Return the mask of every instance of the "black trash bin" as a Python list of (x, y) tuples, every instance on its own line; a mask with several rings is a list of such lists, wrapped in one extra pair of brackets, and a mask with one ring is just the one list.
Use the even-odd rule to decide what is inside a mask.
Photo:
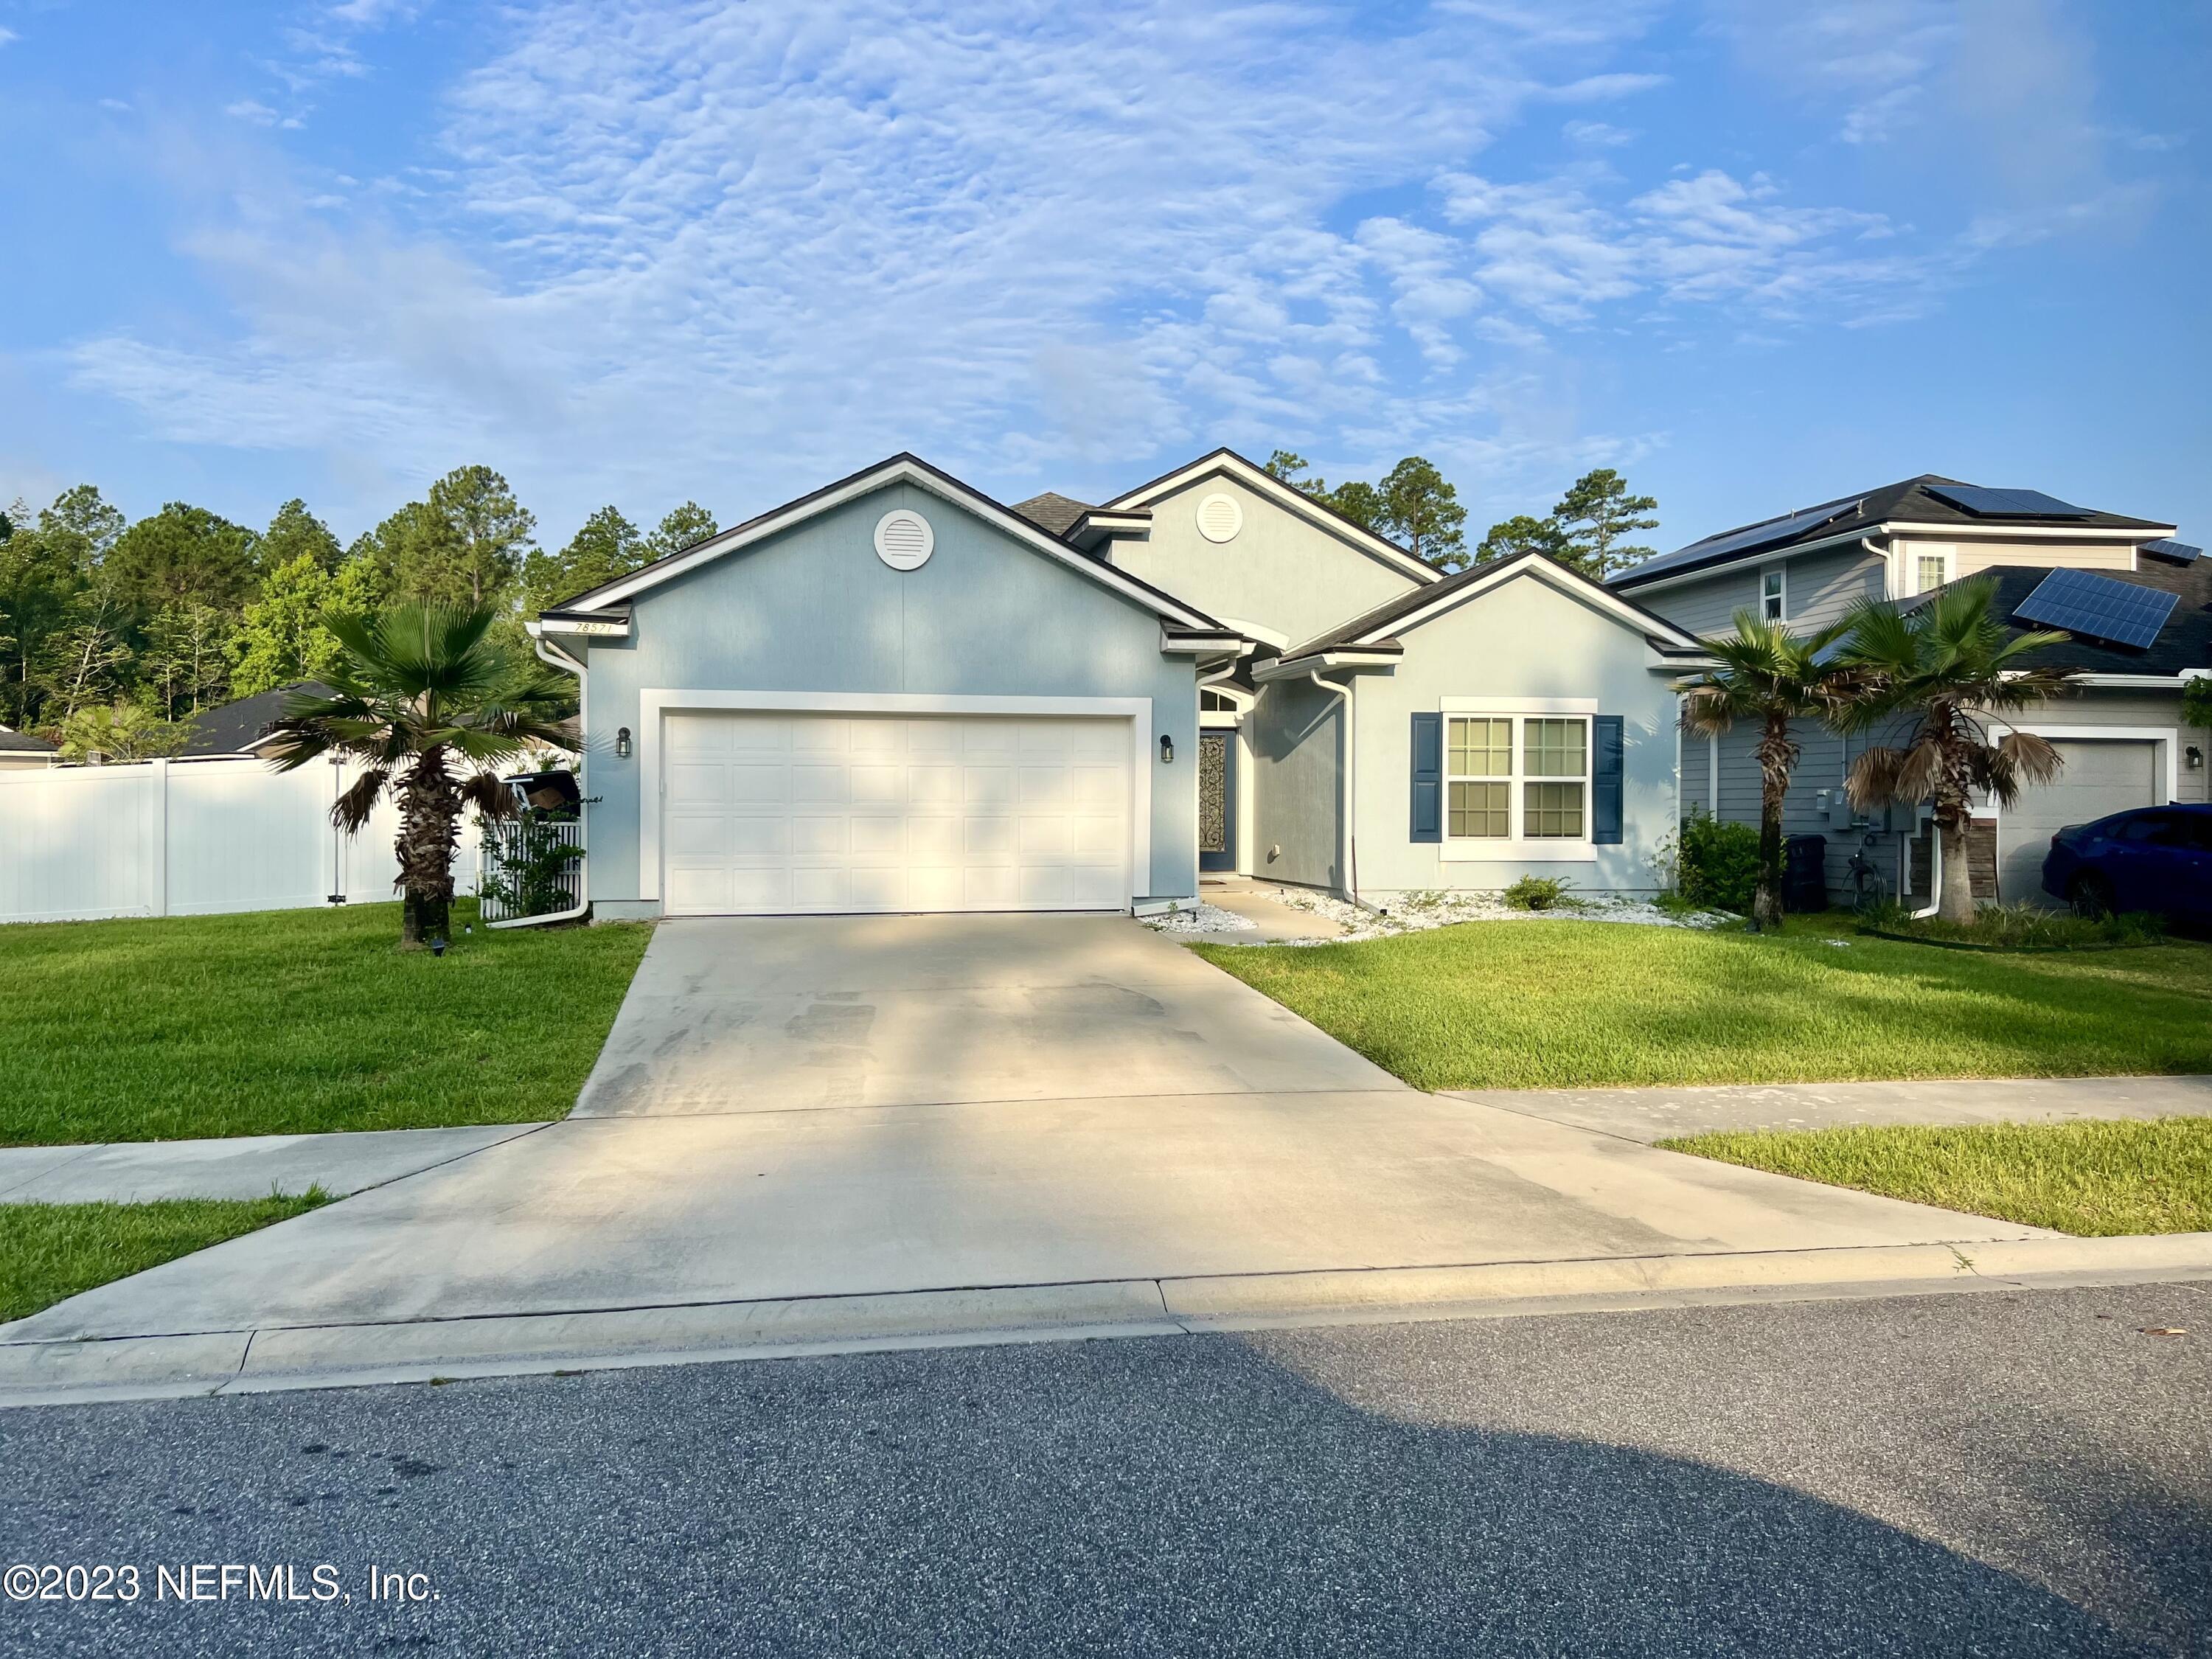
[(1826, 837), (1818, 833), (1787, 836), (1784, 848), (1784, 902), (1785, 909), (1797, 914), (1825, 910), (1828, 904), (1825, 872)]

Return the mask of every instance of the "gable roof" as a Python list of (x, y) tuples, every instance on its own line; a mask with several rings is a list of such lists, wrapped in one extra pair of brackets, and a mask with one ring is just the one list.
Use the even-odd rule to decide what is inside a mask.
[(51, 755), (58, 752), (56, 745), (47, 740), (4, 726), (0, 726), (0, 753), (27, 753)]
[(1354, 521), (1322, 501), (1292, 487), (1225, 446), (1103, 503), (1107, 508), (1141, 507), (1213, 474), (1224, 475), (1413, 580), (1430, 585), (1442, 579), (1442, 573), (1406, 549)]
[(908, 453), (903, 452), (548, 608), (568, 613), (605, 611), (720, 557), (743, 549), (887, 485), (904, 483), (923, 489), (985, 520), (1012, 538), (1155, 614), (1170, 628), (1204, 634), (1226, 633), (1215, 619), (1157, 586), (1105, 562), (995, 500)]
[(1931, 492), (1930, 486), (1965, 486), (1962, 482), (1930, 473), (1717, 532), (1610, 576), (1608, 585), (1619, 590), (1756, 557), (1765, 557), (1808, 544), (1875, 535), (1888, 526), (1905, 524), (1999, 533), (2030, 529), (2047, 533), (2053, 529), (2106, 532), (2099, 539), (2113, 539), (2112, 532), (2141, 532), (2142, 540), (2172, 533), (2175, 526), (2100, 511), (2065, 518), (2023, 514), (1997, 518), (1975, 514)]
[(1480, 594), (1520, 575), (1530, 575), (1633, 628), (1663, 651), (1701, 653), (1704, 645), (1687, 631), (1543, 554), (1527, 552), (1468, 567), (1431, 585), (1404, 593), (1282, 654), (1285, 661), (1340, 650), (1389, 650), (1402, 647), (1399, 635)]
[(1091, 505), (1054, 492), (1045, 492), (1013, 505), (1011, 510), (1053, 534), (1063, 536), (1091, 509)]
[(332, 687), (311, 680), (293, 683), (202, 711), (194, 720), (191, 732), (179, 752), (189, 757), (252, 753), (257, 744), (283, 715), (285, 703), (295, 695), (325, 697), (334, 695)]

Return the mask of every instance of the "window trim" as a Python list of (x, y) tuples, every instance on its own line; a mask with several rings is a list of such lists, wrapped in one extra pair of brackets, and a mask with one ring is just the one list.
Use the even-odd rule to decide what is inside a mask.
[[(1468, 697), (1442, 699), (1439, 857), (1445, 861), (1532, 863), (1595, 861), (1596, 699), (1511, 699)], [(1525, 725), (1530, 720), (1578, 720), (1583, 731), (1583, 834), (1575, 837), (1530, 837), (1525, 831), (1527, 785), (1537, 782), (1574, 782), (1574, 777), (1538, 777), (1528, 772)], [(1502, 775), (1459, 774), (1453, 769), (1452, 720), (1470, 718), (1504, 719), (1509, 722), (1509, 772)], [(1504, 781), (1508, 787), (1508, 835), (1504, 838), (1455, 836), (1450, 832), (1452, 784)]]
[[(1934, 587), (1948, 585), (1954, 578), (1956, 567), (1956, 548), (1941, 544), (1913, 543), (1907, 544), (1906, 556), (1912, 587), (1908, 598), (1934, 591)], [(1931, 586), (1922, 582), (1922, 562), (1924, 559), (1940, 562), (1942, 571), (1942, 580)]]
[[(1786, 563), (1761, 568), (1759, 574), (1759, 614), (1763, 621), (1777, 623), (1786, 621), (1788, 613), (1788, 568)], [(1770, 594), (1766, 587), (1770, 580), (1775, 583), (1775, 591)], [(1770, 600), (1773, 609), (1768, 610)]]

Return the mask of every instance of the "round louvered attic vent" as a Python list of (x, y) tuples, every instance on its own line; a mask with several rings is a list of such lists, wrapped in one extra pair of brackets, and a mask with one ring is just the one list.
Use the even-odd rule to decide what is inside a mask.
[(926, 562), (933, 550), (933, 533), (928, 521), (911, 509), (897, 508), (885, 514), (878, 521), (874, 532), (874, 547), (882, 562), (896, 569), (909, 572)]
[(1204, 497), (1197, 507), (1197, 522), (1200, 533), (1208, 540), (1217, 543), (1227, 543), (1238, 533), (1242, 524), (1241, 508), (1234, 498), (1225, 494), (1216, 493)]

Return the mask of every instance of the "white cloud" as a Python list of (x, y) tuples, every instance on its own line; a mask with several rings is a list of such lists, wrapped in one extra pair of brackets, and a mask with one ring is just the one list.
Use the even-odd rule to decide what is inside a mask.
[(21, 39), (20, 35), (13, 30), (3, 26), (0, 26), (0, 48), (14, 43)]
[(1625, 146), (1634, 143), (1639, 135), (1636, 132), (1601, 122), (1577, 119), (1567, 122), (1562, 127), (1562, 135), (1570, 143), (1590, 148), (1611, 148)]
[[(416, 480), (478, 455), (532, 484), (546, 512), (688, 493), (732, 514), (898, 448), (915, 447), (990, 486), (1070, 483), (1068, 467), (1130, 469), (1200, 443), (1291, 441), (1311, 431), (1511, 471), (1553, 457), (1626, 456), (1651, 437), (1591, 437), (1571, 410), (1534, 422), (1527, 356), (1614, 307), (1730, 306), (1765, 319), (1862, 321), (1916, 302), (1926, 269), (1903, 252), (1869, 257), (1883, 220), (1796, 202), (1770, 179), (1705, 170), (1642, 189), (1595, 163), (1557, 179), (1495, 182), (1471, 170), (1491, 139), (1559, 98), (1597, 106), (1660, 82), (1604, 68), (1643, 20), (1635, 9), (1473, 3), (1437, 12), (1417, 33), (1352, 33), (1339, 14), (1287, 6), (1225, 15), (1162, 1), (1109, 13), (1000, 0), (922, 11), (891, 0), (767, 0), (745, 7), (573, 0), (503, 15), (503, 49), (457, 85), (434, 165), (335, 193), (333, 180), (206, 179), (183, 246), (232, 300), (222, 337), (112, 333), (79, 348), (77, 384), (133, 404), (161, 436), (191, 443), (314, 449)], [(1568, 124), (1575, 143), (1610, 149), (1632, 137), (1594, 118)], [(1345, 222), (1344, 205), (1389, 192), (1399, 206)], [(338, 22), (366, 27), (399, 9), (354, 5)], [(285, 118), (251, 99), (231, 112), (263, 126)]]
[(297, 118), (285, 116), (276, 110), (255, 100), (248, 98), (237, 100), (225, 106), (224, 114), (259, 126), (295, 128), (301, 125)]

